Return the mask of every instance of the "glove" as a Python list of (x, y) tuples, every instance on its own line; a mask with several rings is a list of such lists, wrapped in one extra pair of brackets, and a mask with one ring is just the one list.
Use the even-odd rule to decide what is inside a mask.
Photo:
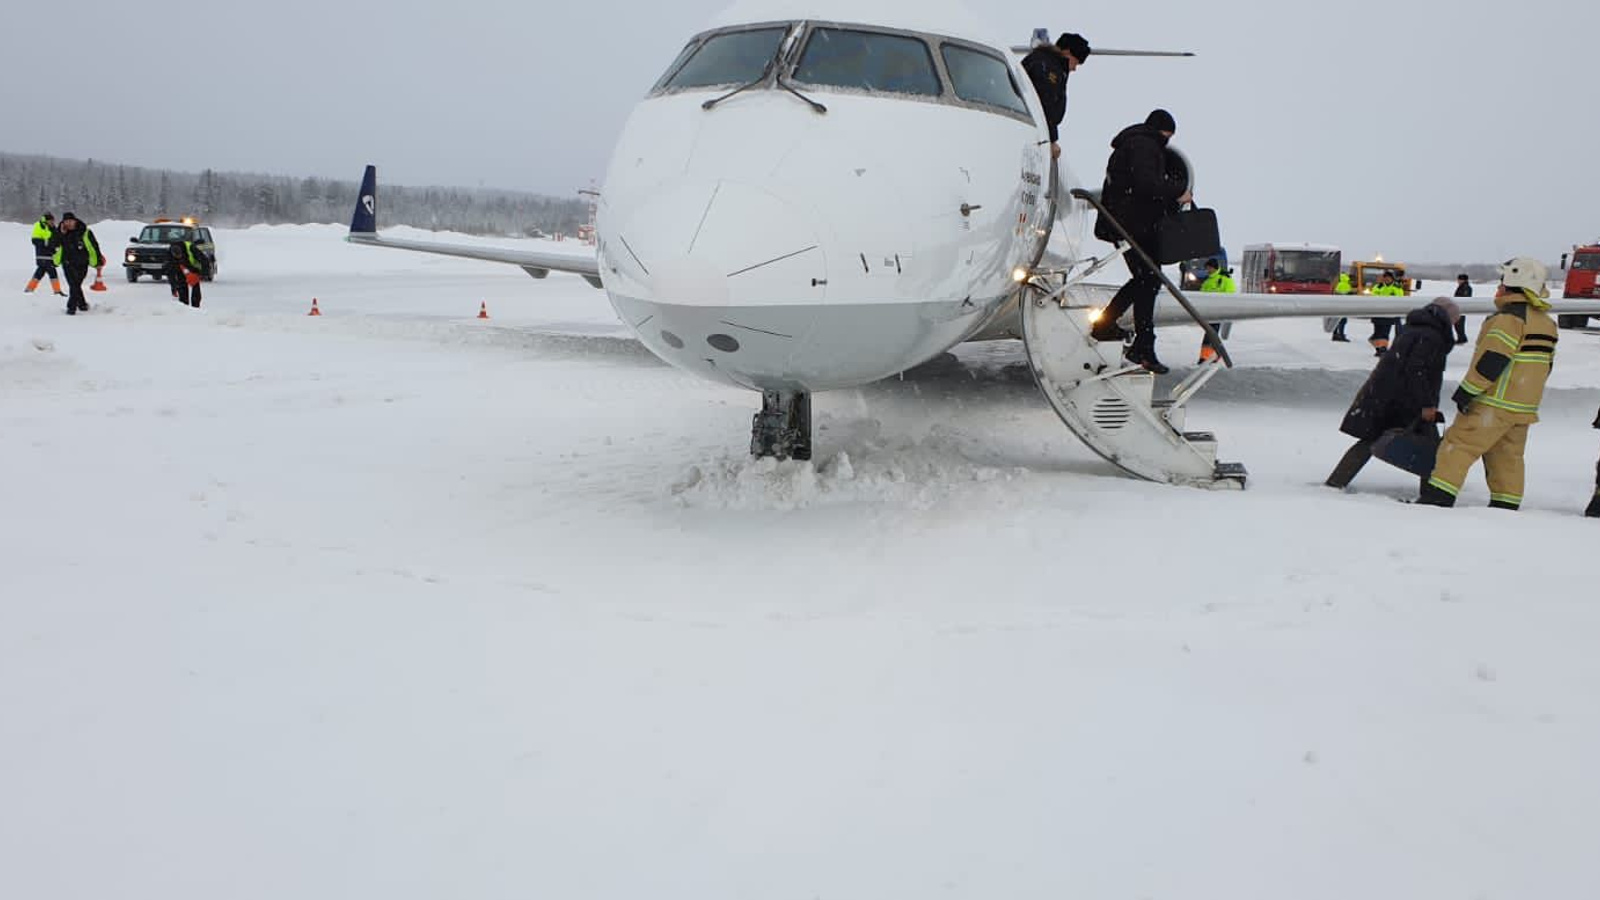
[(1463, 387), (1459, 387), (1452, 395), (1451, 399), (1461, 414), (1466, 414), (1472, 402), (1475, 398), (1472, 394), (1468, 393)]
[(186, 283), (191, 287), (199, 284), (201, 280), (199, 275), (193, 272), (188, 272), (185, 276)]
[(1600, 412), (1597, 412), (1597, 415), (1592, 427), (1600, 430)]

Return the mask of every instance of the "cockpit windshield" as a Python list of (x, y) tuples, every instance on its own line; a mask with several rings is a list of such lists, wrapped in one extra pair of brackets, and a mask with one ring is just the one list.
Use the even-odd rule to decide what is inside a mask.
[(794, 81), (808, 84), (880, 92), (938, 97), (942, 91), (931, 53), (924, 41), (911, 37), (847, 29), (819, 27), (813, 30), (794, 73)]
[(1340, 267), (1340, 254), (1336, 251), (1328, 252), (1297, 250), (1279, 250), (1276, 255), (1276, 263), (1272, 280), (1287, 282), (1312, 283), (1330, 283), (1337, 280)]
[(694, 88), (747, 83), (758, 79), (767, 66), (777, 55), (781, 43), (788, 30), (786, 25), (717, 34), (707, 38), (696, 47), (687, 48), (661, 86), (668, 89)]

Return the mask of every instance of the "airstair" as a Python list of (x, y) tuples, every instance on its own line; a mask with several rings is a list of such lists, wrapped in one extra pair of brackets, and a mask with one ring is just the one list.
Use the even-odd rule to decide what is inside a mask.
[[(1156, 375), (1122, 360), (1122, 343), (1095, 341), (1089, 336), (1094, 323), (1111, 299), (1114, 289), (1085, 281), (1125, 252), (1144, 252), (1130, 244), (1104, 258), (1071, 262), (1062, 270), (1033, 269), (1022, 283), (1019, 301), (1024, 342), (1031, 369), (1048, 402), (1069, 430), (1100, 456), (1130, 475), (1160, 483), (1213, 488), (1244, 488), (1248, 473), (1241, 464), (1218, 462), (1216, 437), (1210, 432), (1186, 430), (1187, 403), (1231, 361), (1224, 348), (1214, 360), (1197, 366), (1163, 397), (1156, 396)], [(1186, 309), (1190, 306), (1176, 286), (1167, 281), (1166, 287)], [(1073, 196), (1097, 207), (1097, 198), (1075, 190)], [(1196, 316), (1196, 322), (1215, 339), (1211, 326)]]

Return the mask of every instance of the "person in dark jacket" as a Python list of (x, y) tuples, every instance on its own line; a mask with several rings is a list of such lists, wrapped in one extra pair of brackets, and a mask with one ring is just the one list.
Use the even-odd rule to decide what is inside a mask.
[[(1468, 275), (1463, 273), (1458, 275), (1457, 284), (1454, 294), (1455, 298), (1469, 298), (1473, 296), (1473, 292)], [(1467, 343), (1469, 339), (1467, 335), (1465, 317), (1458, 318), (1455, 326), (1456, 344), (1461, 345)]]
[(46, 211), (32, 228), (31, 239), (35, 253), (36, 268), (32, 277), (25, 288), (25, 293), (32, 293), (39, 286), (41, 279), (48, 277), (54, 293), (58, 296), (67, 296), (62, 292), (58, 271), (54, 263), (50, 242), (57, 232), (57, 228), (53, 215)]
[(1075, 33), (1062, 33), (1054, 44), (1045, 43), (1035, 48), (1021, 61), (1040, 99), (1048, 126), (1052, 158), (1060, 159), (1059, 128), (1064, 119), (1067, 103), (1066, 91), (1068, 78), (1090, 55), (1091, 49), (1086, 39)]
[[(1160, 221), (1192, 199), (1187, 184), (1187, 169), (1166, 147), (1176, 128), (1172, 114), (1157, 108), (1142, 123), (1127, 127), (1114, 138), (1102, 191), (1102, 204), (1138, 245), (1153, 254)], [(1146, 264), (1138, 253), (1130, 252), (1123, 256), (1132, 277), (1121, 287), (1092, 330), (1092, 337), (1099, 341), (1121, 341), (1128, 336), (1117, 324), (1118, 319), (1131, 305), (1134, 313), (1135, 337), (1126, 357), (1132, 362), (1160, 375), (1168, 371), (1155, 354), (1154, 307), (1161, 285), (1159, 272)], [(1119, 244), (1123, 239), (1102, 214), (1094, 225), (1096, 238)]]
[[(1600, 518), (1600, 462), (1597, 462), (1596, 471), (1596, 487), (1594, 495), (1585, 511), (1585, 517)], [(1597, 412), (1596, 418), (1593, 424), (1593, 428), (1600, 429), (1600, 412)]]
[(209, 261), (204, 253), (198, 252), (190, 241), (180, 240), (170, 244), (165, 274), (174, 298), (183, 304), (197, 308), (201, 305), (202, 296), (201, 283), (203, 278), (210, 274)]
[(1459, 308), (1450, 298), (1438, 297), (1430, 305), (1411, 311), (1406, 318), (1406, 329), (1382, 357), (1356, 396), (1339, 429), (1357, 440), (1324, 482), (1330, 487), (1345, 488), (1372, 456), (1372, 444), (1389, 429), (1409, 427), (1420, 422), (1434, 427), (1445, 419), (1437, 409), (1447, 357), (1453, 347), (1453, 325), (1460, 315)]
[(70, 315), (75, 315), (77, 311), (88, 311), (89, 307), (83, 293), (82, 284), (90, 268), (103, 269), (105, 259), (91, 230), (70, 212), (63, 214), (58, 232), (51, 240), (54, 259), (62, 265), (70, 290), (66, 311)]

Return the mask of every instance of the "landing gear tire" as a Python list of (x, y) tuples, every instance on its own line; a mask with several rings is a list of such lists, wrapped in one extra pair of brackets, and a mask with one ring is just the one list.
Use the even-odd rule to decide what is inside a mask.
[(751, 455), (757, 458), (808, 460), (812, 459), (811, 432), (811, 398), (809, 392), (781, 391), (763, 391), (763, 409), (753, 417), (752, 430)]

